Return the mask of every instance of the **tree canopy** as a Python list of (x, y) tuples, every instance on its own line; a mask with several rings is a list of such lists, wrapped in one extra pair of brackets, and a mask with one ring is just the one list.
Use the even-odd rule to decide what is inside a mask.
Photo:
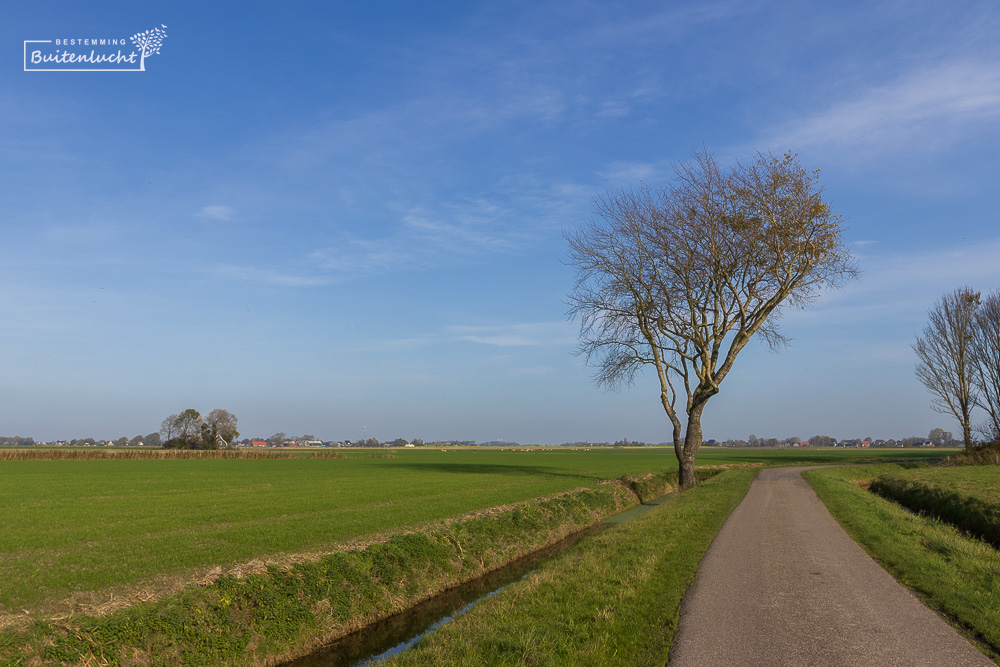
[(658, 377), (661, 403), (671, 423), (683, 489), (695, 483), (694, 460), (702, 438), (701, 419), (704, 408), (732, 368), (737, 356), (755, 334), (777, 348), (786, 342), (777, 325), (783, 307), (803, 307), (817, 297), (824, 287), (836, 287), (857, 276), (856, 263), (842, 240), (840, 219), (823, 199), (817, 172), (806, 171), (793, 155), (758, 154), (750, 161), (725, 170), (708, 151), (701, 151), (690, 162), (676, 166), (676, 181), (656, 190), (645, 186), (619, 191), (595, 198), (595, 219), (567, 236), (577, 281), (569, 297), (570, 314), (581, 321), (579, 353), (597, 369), (596, 382), (612, 388), (633, 382), (639, 370), (650, 366)]
[(160, 433), (163, 448), (192, 449), (216, 449), (230, 445), (239, 435), (237, 428), (237, 418), (227, 410), (221, 409), (212, 410), (205, 418), (197, 410), (189, 408), (178, 414), (170, 415), (161, 424)]

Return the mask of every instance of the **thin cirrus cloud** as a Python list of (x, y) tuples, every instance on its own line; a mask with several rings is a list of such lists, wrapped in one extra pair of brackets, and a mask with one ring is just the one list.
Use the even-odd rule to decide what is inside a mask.
[(812, 307), (805, 310), (790, 309), (785, 313), (789, 322), (837, 327), (879, 324), (872, 331), (892, 331), (899, 327), (910, 328), (924, 320), (927, 310), (940, 295), (965, 285), (987, 292), (1000, 286), (1000, 266), (994, 260), (1000, 253), (1000, 238), (976, 244), (905, 253), (879, 252), (866, 253), (860, 257), (864, 269), (862, 279), (839, 290), (826, 291)]
[(537, 323), (519, 323), (503, 325), (475, 326), (466, 325), (449, 327), (446, 331), (447, 336), (453, 340), (463, 341), (493, 346), (506, 347), (544, 346), (555, 345), (573, 345), (576, 341), (575, 330), (569, 322), (539, 322)]
[[(436, 218), (413, 212), (403, 216), (401, 224), (387, 234), (365, 238), (346, 232), (303, 257), (297, 262), (304, 269), (294, 272), (251, 269), (225, 264), (216, 268), (216, 275), (234, 280), (290, 287), (309, 287), (334, 284), (367, 276), (422, 269), (435, 266), (445, 258), (450, 262), (473, 261), (480, 257), (500, 253), (515, 253), (530, 242), (530, 234), (514, 229), (505, 229), (500, 226), (486, 224), (488, 219), (468, 219), (468, 214), (450, 213), (451, 218)], [(483, 211), (490, 211), (491, 207), (483, 202)]]
[(236, 215), (236, 211), (232, 207), (224, 205), (209, 205), (201, 208), (198, 214), (199, 217), (215, 220), (226, 221), (230, 221), (234, 219)]
[(967, 128), (981, 129), (981, 124), (1000, 121), (1000, 63), (968, 61), (943, 65), (912, 72), (884, 85), (872, 87), (852, 99), (845, 100), (827, 109), (788, 124), (784, 128), (772, 131), (763, 144), (774, 146), (812, 147), (817, 146), (869, 152), (878, 152), (906, 147), (933, 148), (961, 136)]
[(242, 282), (277, 286), (282, 287), (313, 287), (329, 285), (333, 282), (330, 277), (319, 273), (298, 272), (284, 271), (266, 268), (240, 266), (228, 264), (224, 264), (213, 268), (213, 274), (219, 277)]
[(414, 209), (402, 215), (398, 224), (388, 233), (381, 236), (365, 238), (345, 233), (333, 243), (312, 252), (308, 259), (316, 267), (331, 274), (370, 275), (402, 270), (417, 269), (435, 265), (446, 257), (451, 262), (500, 253), (514, 253), (530, 244), (532, 234), (505, 222), (516, 218), (506, 207), (487, 198), (479, 198), (446, 205), (437, 213)]
[(666, 164), (656, 164), (645, 162), (614, 161), (607, 165), (601, 170), (597, 172), (597, 176), (603, 181), (613, 184), (625, 184), (629, 186), (637, 185), (642, 182), (647, 184), (654, 183), (661, 183), (668, 178), (670, 170)]

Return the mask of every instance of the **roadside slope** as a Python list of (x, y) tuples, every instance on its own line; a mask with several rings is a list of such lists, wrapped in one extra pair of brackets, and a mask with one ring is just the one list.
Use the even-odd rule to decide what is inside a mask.
[(675, 644), (671, 654), (670, 667), (746, 664), (957, 665), (990, 665), (994, 664), (870, 559), (835, 522), (809, 486), (800, 478), (801, 467), (761, 471), (744, 500), (729, 518), (703, 559), (698, 579), (685, 598)]

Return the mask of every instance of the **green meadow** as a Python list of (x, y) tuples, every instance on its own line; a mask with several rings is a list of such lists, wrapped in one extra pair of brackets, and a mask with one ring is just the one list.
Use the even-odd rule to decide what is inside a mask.
[[(267, 582), (287, 571), (294, 582), (304, 575), (285, 568), (316, 562), (321, 555), (383, 542), (418, 529), (425, 535), (452, 535), (441, 522), (461, 517), (497, 517), (496, 508), (524, 502), (541, 507), (537, 500), (575, 489), (593, 489), (604, 480), (629, 478), (625, 485), (644, 497), (661, 482), (643, 476), (654, 471), (662, 481), (677, 468), (671, 448), (502, 449), (353, 450), (320, 458), (307, 451), (266, 458), (185, 459), (128, 457), (92, 460), (74, 454), (71, 461), (53, 457), (0, 460), (0, 501), (6, 509), (0, 539), (0, 621), (35, 619), (72, 617), (81, 628), (93, 622), (96, 634), (112, 632), (112, 639), (67, 650), (66, 656), (112, 646), (120, 623), (133, 627), (142, 614), (181, 619), (183, 628), (192, 627), (184, 614), (203, 608), (206, 594), (215, 606), (227, 604), (219, 586), (256, 572)], [(698, 464), (713, 467), (900, 461), (941, 456), (940, 450), (741, 450), (703, 448)], [(659, 527), (683, 541), (697, 540), (698, 549), (683, 548), (692, 567), (668, 579), (679, 600), (700, 558), (728, 510), (706, 523), (675, 517)], [(77, 635), (47, 621), (23, 631), (0, 632), (3, 646), (36, 646), (23, 655), (47, 655)], [(499, 531), (488, 518), (477, 540), (496, 532), (497, 546), (481, 545), (481, 553), (516, 552), (540, 537), (515, 535), (517, 522)], [(674, 506), (704, 513), (712, 503), (698, 510), (705, 489)], [(212, 581), (227, 570), (237, 574), (207, 589), (193, 587), (198, 581)], [(310, 642), (308, 636), (280, 639), (281, 651)], [(139, 604), (134, 613), (113, 602), (160, 599), (164, 601)], [(443, 537), (461, 553), (466, 538)], [(147, 656), (154, 639), (135, 640)], [(662, 609), (670, 619), (677, 614), (672, 602)], [(381, 558), (370, 546), (360, 558)], [(229, 647), (236, 664), (243, 664), (239, 650)], [(106, 620), (85, 620), (100, 609)], [(163, 614), (178, 604), (188, 612)], [(632, 549), (616, 538), (614, 549)], [(719, 508), (738, 500), (742, 491)]]
[[(512, 450), (424, 448), (391, 453), (352, 451), (344, 459), (310, 459), (303, 455), (277, 459), (157, 460), (29, 460), (0, 462), (0, 501), (5, 509), (0, 551), (5, 576), (0, 583), (0, 611), (46, 608), (49, 602), (122, 590), (180, 575), (190, 576), (214, 567), (228, 568), (253, 559), (328, 549), (333, 544), (385, 534), (419, 524), (595, 484), (602, 480), (677, 468), (672, 450), (655, 448), (567, 450), (526, 449)], [(927, 455), (913, 450), (854, 451), (836, 450), (730, 450), (705, 448), (698, 461), (704, 465), (817, 463)]]
[(899, 472), (896, 477), (907, 480), (917, 486), (941, 489), (973, 498), (983, 503), (995, 503), (1000, 497), (1000, 466), (963, 466), (961, 467), (923, 467), (907, 469)]
[(413, 525), (594, 484), (603, 479), (663, 469), (672, 465), (672, 455), (663, 451), (556, 453), (555, 452), (439, 451), (401, 451), (391, 459), (371, 453), (352, 453), (343, 459), (213, 460), (7, 461), (0, 464), (0, 501), (5, 509), (0, 544), (4, 575), (0, 584), (0, 609), (29, 608), (76, 594), (135, 585), (160, 577), (282, 554), (323, 550), (338, 542), (391, 532)]

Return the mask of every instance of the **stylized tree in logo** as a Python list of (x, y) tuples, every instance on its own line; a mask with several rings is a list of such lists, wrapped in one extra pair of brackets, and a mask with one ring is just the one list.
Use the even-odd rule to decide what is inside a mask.
[(147, 56), (160, 53), (160, 49), (163, 40), (167, 35), (165, 30), (167, 26), (161, 24), (163, 29), (156, 27), (134, 35), (130, 38), (134, 44), (140, 51), (140, 70), (145, 71), (144, 61)]

